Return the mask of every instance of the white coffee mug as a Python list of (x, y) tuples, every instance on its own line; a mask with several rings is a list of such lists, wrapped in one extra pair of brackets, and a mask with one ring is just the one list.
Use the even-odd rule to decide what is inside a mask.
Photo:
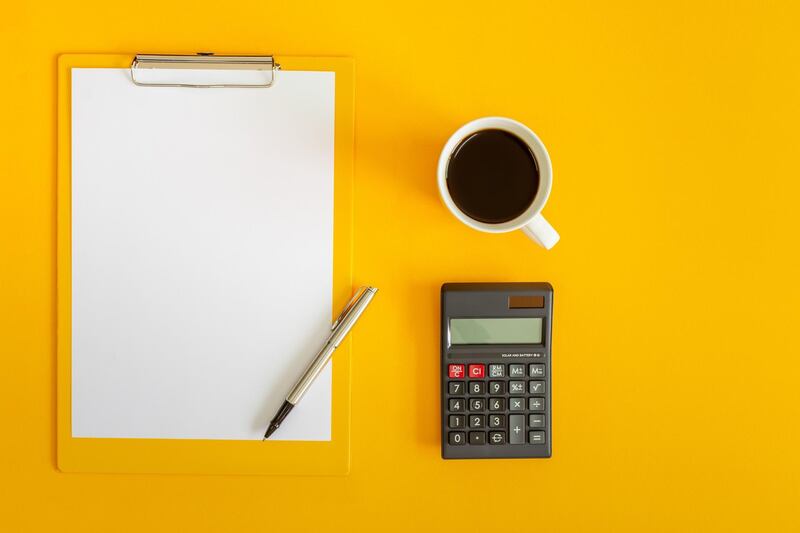
[[(552, 248), (559, 241), (559, 235), (540, 213), (548, 200), (552, 185), (552, 166), (547, 150), (535, 133), (520, 122), (505, 117), (486, 117), (474, 120), (461, 127), (452, 135), (443, 148), (439, 159), (437, 177), (441, 198), (450, 211), (463, 223), (477, 230), (492, 233), (502, 233), (521, 229), (531, 239), (546, 249)], [(462, 141), (474, 133), (489, 129), (497, 129), (509, 132), (527, 144), (536, 160), (539, 172), (539, 187), (532, 203), (521, 215), (507, 222), (496, 224), (482, 222), (472, 218), (459, 209), (451, 197), (447, 184), (447, 169), (452, 154)]]

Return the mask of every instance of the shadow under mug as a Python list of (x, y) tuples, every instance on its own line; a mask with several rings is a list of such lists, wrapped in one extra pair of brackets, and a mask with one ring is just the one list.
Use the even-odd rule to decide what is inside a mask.
[[(559, 240), (559, 235), (541, 213), (548, 199), (552, 186), (552, 168), (550, 158), (544, 145), (534, 132), (522, 123), (503, 117), (485, 117), (471, 121), (457, 130), (446, 143), (439, 158), (437, 177), (440, 196), (447, 207), (461, 222), (477, 230), (492, 233), (503, 233), (520, 229), (532, 240), (546, 249), (552, 248)], [(447, 171), (451, 155), (464, 139), (477, 132), (491, 129), (503, 130), (512, 134), (521, 140), (528, 146), (536, 161), (539, 171), (539, 186), (533, 201), (521, 215), (509, 221), (497, 224), (485, 223), (472, 218), (459, 209), (450, 195), (447, 183)]]

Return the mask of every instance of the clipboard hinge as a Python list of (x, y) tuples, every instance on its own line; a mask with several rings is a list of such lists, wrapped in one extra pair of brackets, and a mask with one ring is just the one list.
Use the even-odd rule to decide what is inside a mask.
[[(138, 86), (182, 87), (209, 88), (269, 88), (274, 84), (280, 65), (276, 63), (272, 55), (254, 56), (217, 56), (209, 52), (200, 52), (195, 55), (143, 54), (137, 54), (132, 61), (130, 68), (130, 74), (133, 83)], [(147, 69), (184, 70), (235, 71), (253, 71), (265, 74), (264, 79), (246, 83), (217, 81), (207, 83), (194, 81), (181, 82), (177, 81), (143, 81), (137, 77), (137, 73)]]

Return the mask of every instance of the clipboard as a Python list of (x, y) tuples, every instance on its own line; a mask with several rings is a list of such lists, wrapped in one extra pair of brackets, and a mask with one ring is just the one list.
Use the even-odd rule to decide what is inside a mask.
[[(333, 287), (331, 320), (351, 296), (352, 280), (353, 74), (353, 62), (347, 58), (281, 57), (279, 63), (270, 56), (214, 56), (206, 53), (194, 56), (68, 54), (59, 57), (58, 70), (57, 259), (57, 465), (62, 472), (117, 472), (142, 473), (344, 475), (350, 470), (350, 341), (346, 340), (335, 353), (332, 373), (330, 441), (268, 441), (123, 438), (75, 438), (72, 431), (72, 138), (72, 68), (130, 69), (131, 81), (137, 85), (162, 85), (186, 87), (186, 91), (201, 90), (225, 90), (229, 87), (268, 92), (274, 83), (280, 83), (281, 71), (322, 71), (335, 73), (335, 102), (333, 185)], [(199, 83), (194, 81), (153, 83), (142, 78), (149, 68), (234, 70), (253, 72), (254, 81), (231, 83), (225, 80)]]

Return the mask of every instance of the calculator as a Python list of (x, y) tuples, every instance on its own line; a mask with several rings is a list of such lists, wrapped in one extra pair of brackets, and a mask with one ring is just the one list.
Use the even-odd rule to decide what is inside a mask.
[(445, 283), (441, 290), (441, 448), (443, 459), (492, 458), (549, 458), (552, 450), (552, 371), (551, 356), (553, 289), (550, 283)]

